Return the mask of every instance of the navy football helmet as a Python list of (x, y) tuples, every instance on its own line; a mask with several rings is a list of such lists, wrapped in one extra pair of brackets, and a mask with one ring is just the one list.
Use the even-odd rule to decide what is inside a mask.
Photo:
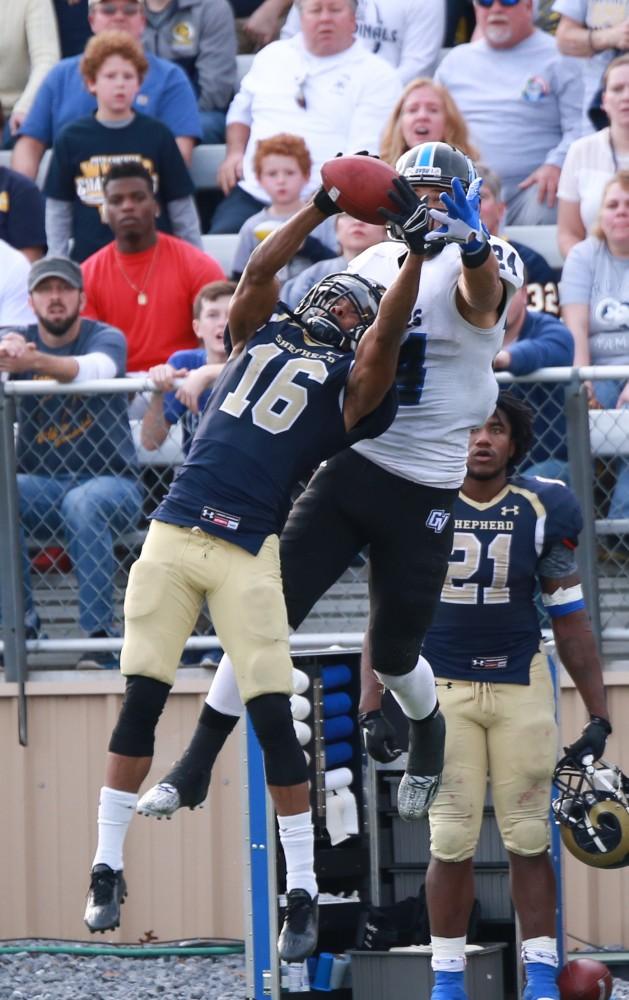
[[(374, 321), (385, 288), (381, 285), (357, 274), (344, 272), (329, 275), (314, 285), (294, 310), (294, 316), (298, 318), (313, 340), (343, 350), (355, 350), (360, 338)], [(341, 299), (348, 299), (359, 316), (359, 320), (350, 330), (343, 330), (331, 308)]]
[(562, 841), (569, 852), (586, 865), (606, 869), (629, 866), (629, 780), (617, 765), (610, 764), (601, 759), (596, 761), (589, 755), (580, 763), (566, 756), (558, 762), (552, 779), (560, 795), (552, 802), (552, 810), (559, 824)]

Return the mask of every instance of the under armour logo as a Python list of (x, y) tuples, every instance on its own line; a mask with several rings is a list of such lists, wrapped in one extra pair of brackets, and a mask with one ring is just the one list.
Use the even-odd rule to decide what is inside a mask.
[(515, 505), (512, 507), (503, 506), (500, 511), (502, 517), (506, 517), (510, 513), (514, 515), (519, 515), (519, 505)]
[(450, 518), (450, 513), (441, 509), (433, 509), (429, 514), (425, 525), (436, 533), (441, 533), (445, 528)]

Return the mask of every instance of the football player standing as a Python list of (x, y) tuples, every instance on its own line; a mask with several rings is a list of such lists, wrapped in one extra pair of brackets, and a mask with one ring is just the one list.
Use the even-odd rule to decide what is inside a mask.
[[(526, 404), (504, 391), (491, 418), (470, 433), (466, 477), (454, 507), (454, 546), (437, 610), (422, 649), (433, 668), (447, 728), (443, 784), (430, 810), (431, 858), (425, 882), (435, 979), (431, 1000), (467, 1000), (464, 982), (466, 933), (474, 899), (473, 857), (481, 829), (488, 779), (500, 834), (508, 854), (512, 900), (519, 919), (526, 984), (523, 1000), (559, 1000), (555, 921), (556, 897), (554, 874), (548, 850), (550, 792), (557, 751), (554, 692), (547, 657), (543, 649), (535, 598), (537, 585), (551, 623), (559, 657), (574, 682), (590, 716), (581, 737), (564, 751), (576, 763), (586, 755), (601, 758), (610, 729), (600, 660), (585, 606), (574, 553), (583, 520), (575, 495), (560, 481), (510, 473), (525, 456), (532, 440), (532, 414)], [(363, 699), (378, 707), (380, 699), (377, 685), (363, 672)], [(374, 742), (371, 754), (381, 757)]]

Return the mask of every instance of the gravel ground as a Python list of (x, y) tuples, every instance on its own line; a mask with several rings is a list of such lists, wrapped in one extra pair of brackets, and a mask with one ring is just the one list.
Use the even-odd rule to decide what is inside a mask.
[(142, 959), (95, 956), (84, 957), (56, 954), (32, 954), (23, 952), (10, 955), (0, 955), (0, 1000), (156, 1000), (245, 1000), (245, 964), (243, 955), (223, 956), (214, 959), (203, 957), (160, 957), (152, 959)]
[[(20, 952), (12, 955), (0, 955), (0, 1000), (157, 1000), (244, 1000), (246, 992), (244, 955), (222, 956), (215, 959), (200, 957), (181, 958), (177, 956), (142, 959), (95, 956), (86, 957), (56, 954), (32, 954)], [(629, 981), (614, 979), (613, 1000), (629, 1000)]]

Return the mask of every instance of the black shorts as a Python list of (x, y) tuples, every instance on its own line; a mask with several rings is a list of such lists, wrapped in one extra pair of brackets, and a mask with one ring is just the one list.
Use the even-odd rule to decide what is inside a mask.
[(319, 599), (341, 575), (364, 547), (369, 546), (370, 645), (373, 668), (384, 673), (397, 674), (409, 672), (417, 661), (425, 632), (430, 623), (441, 591), (451, 551), (454, 525), (451, 513), (458, 491), (424, 486), (394, 475), (348, 448), (319, 469), (293, 507), (281, 537), (280, 553), (289, 624), (296, 629)]

